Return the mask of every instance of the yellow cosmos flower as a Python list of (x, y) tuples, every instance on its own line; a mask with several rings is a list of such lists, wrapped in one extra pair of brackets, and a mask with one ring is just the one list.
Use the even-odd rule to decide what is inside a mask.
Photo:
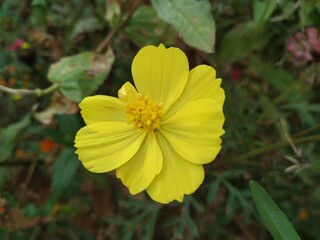
[(224, 132), (223, 128), (224, 118), (222, 108), (225, 97), (223, 89), (220, 87), (221, 79), (216, 79), (216, 72), (212, 67), (205, 65), (200, 65), (189, 71), (189, 65), (186, 56), (180, 49), (172, 47), (167, 49), (162, 44), (158, 47), (148, 46), (141, 49), (134, 58), (132, 65), (132, 74), (136, 88), (128, 82), (123, 85), (118, 93), (118, 98), (107, 96), (97, 96), (87, 97), (80, 103), (81, 113), (87, 126), (79, 130), (75, 139), (76, 152), (84, 166), (90, 171), (98, 173), (116, 170), (116, 174), (133, 195), (145, 190), (153, 200), (162, 203), (168, 203), (174, 200), (183, 201), (184, 195), (193, 193), (203, 181), (204, 177), (203, 165), (213, 161), (221, 148), (221, 141), (220, 137)]

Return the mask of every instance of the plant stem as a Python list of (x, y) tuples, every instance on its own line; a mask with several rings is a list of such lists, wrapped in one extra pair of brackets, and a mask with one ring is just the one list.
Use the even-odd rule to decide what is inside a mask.
[[(264, 146), (260, 148), (252, 150), (248, 152), (235, 156), (226, 159), (222, 161), (216, 163), (216, 166), (220, 166), (222, 165), (240, 162), (247, 159), (275, 149), (276, 149), (289, 145), (289, 141), (284, 140), (277, 143)], [(295, 144), (303, 143), (307, 142), (318, 141), (320, 140), (320, 134), (315, 134), (317, 135), (312, 135), (310, 136), (293, 139), (292, 139)]]
[(107, 48), (114, 36), (124, 28), (131, 18), (133, 14), (138, 7), (141, 3), (141, 0), (135, 0), (132, 4), (130, 9), (128, 11), (126, 16), (124, 20), (118, 24), (115, 28), (112, 29), (109, 33), (103, 40), (96, 49), (95, 52), (98, 53), (102, 52), (103, 50)]
[(285, 20), (289, 17), (297, 10), (298, 10), (301, 5), (301, 2), (299, 1), (297, 1), (287, 12), (281, 15), (276, 16), (270, 19), (270, 22), (279, 22)]
[(301, 81), (295, 81), (297, 82), (293, 82), (291, 86), (290, 86), (275, 98), (266, 106), (263, 112), (262, 112), (257, 120), (257, 123), (261, 123), (264, 118), (269, 115), (270, 115), (270, 113), (275, 106), (285, 99), (285, 98), (290, 92), (294, 87), (299, 86), (300, 82)]
[(36, 96), (40, 96), (47, 95), (53, 92), (59, 88), (60, 86), (59, 84), (55, 83), (53, 84), (47, 88), (43, 89), (37, 89), (41, 91), (38, 91), (38, 95)]
[(320, 128), (320, 124), (318, 124), (305, 130), (303, 130), (293, 135), (293, 137), (300, 137), (305, 135), (316, 130), (319, 130)]
[(296, 81), (295, 81), (285, 90), (275, 98), (266, 106), (264, 110), (260, 115), (257, 121), (257, 123), (261, 123), (264, 118), (269, 115), (273, 108), (284, 100), (290, 92), (292, 90), (295, 88), (306, 86), (305, 82), (305, 78), (306, 79), (310, 78), (313, 74), (315, 74), (320, 71), (320, 66), (316, 65), (312, 67), (310, 72), (309, 72), (302, 77)]
[(56, 90), (59, 88), (59, 84), (55, 84), (57, 83), (53, 84), (47, 88), (43, 89), (36, 89), (32, 90), (26, 89), (15, 89), (3, 86), (0, 86), (0, 91), (6, 92), (12, 94), (18, 95), (20, 96), (24, 96), (35, 95), (39, 97), (45, 95), (47, 95)]

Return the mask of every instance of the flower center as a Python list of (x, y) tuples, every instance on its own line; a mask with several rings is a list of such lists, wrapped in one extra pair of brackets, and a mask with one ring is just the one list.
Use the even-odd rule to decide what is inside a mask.
[(161, 117), (162, 119), (163, 113), (163, 103), (157, 104), (153, 101), (147, 97), (143, 97), (140, 93), (139, 95), (138, 93), (136, 102), (128, 104), (127, 103), (126, 109), (126, 113), (128, 116), (129, 122), (134, 124), (135, 128), (145, 129), (147, 132), (154, 131), (160, 127)]

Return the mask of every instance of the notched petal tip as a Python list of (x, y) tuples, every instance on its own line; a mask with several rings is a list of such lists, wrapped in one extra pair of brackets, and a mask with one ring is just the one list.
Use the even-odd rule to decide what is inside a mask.
[(186, 55), (178, 48), (174, 47), (166, 48), (162, 43), (158, 47), (150, 45), (141, 49), (134, 58), (131, 67), (133, 79), (138, 92), (144, 96), (150, 96), (156, 103), (164, 103), (164, 112), (172, 105), (175, 103), (180, 96), (186, 84), (189, 72), (189, 64)]
[(164, 45), (163, 43), (160, 43), (158, 47), (159, 48), (167, 49)]
[(197, 75), (210, 76), (211, 79), (216, 79), (216, 69), (213, 67), (209, 65), (203, 64), (199, 64), (201, 65), (198, 65), (192, 69), (190, 70), (192, 71), (196, 71), (197, 73)]
[(135, 102), (137, 99), (137, 92), (135, 88), (130, 82), (126, 82), (126, 83), (122, 85), (118, 92), (118, 96), (121, 101), (126, 104)]
[(85, 97), (78, 105), (79, 106), (80, 110), (83, 110), (93, 97), (94, 96), (87, 96), (89, 97)]

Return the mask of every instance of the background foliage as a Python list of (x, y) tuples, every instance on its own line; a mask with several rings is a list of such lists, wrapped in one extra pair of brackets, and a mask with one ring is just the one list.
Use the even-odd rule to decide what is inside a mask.
[[(153, 0), (149, 1), (101, 0), (1, 0), (0, 5), (0, 183), (0, 239), (262, 239), (282, 239), (280, 235), (276, 236), (277, 221), (289, 220), (302, 239), (319, 239), (320, 209), (320, 94), (320, 1), (316, 0), (211, 0)], [(160, 205), (153, 202), (143, 193), (132, 197), (113, 174), (92, 174), (79, 165), (73, 146), (74, 134), (84, 125), (78, 112), (77, 102), (88, 95), (98, 94), (115, 95), (124, 82), (132, 80), (130, 70), (132, 58), (143, 45), (160, 43), (181, 48), (187, 54), (191, 67), (204, 63), (215, 67), (226, 92), (226, 102), (224, 108), (226, 119), (222, 150), (218, 158), (206, 167), (206, 179), (202, 186), (181, 204), (175, 202), (168, 205)], [(282, 229), (294, 229), (287, 221)], [(250, 179), (259, 182), (264, 189), (254, 182), (249, 185)], [(277, 211), (275, 215), (269, 216), (271, 210)]]

